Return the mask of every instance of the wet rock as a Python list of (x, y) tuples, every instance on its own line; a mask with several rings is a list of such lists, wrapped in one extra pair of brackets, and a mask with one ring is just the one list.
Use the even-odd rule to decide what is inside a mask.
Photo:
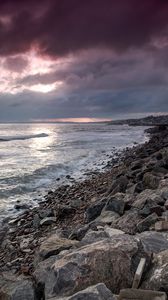
[(24, 279), (10, 278), (10, 279), (0, 276), (0, 299), (5, 300), (37, 300), (36, 295), (35, 297), (35, 292), (33, 284), (30, 280), (26, 279)]
[(123, 199), (124, 199), (124, 194), (120, 193), (115, 194), (114, 196), (108, 197), (108, 199), (104, 208), (105, 211), (113, 211), (119, 214), (120, 215), (122, 215), (124, 211), (125, 203)]
[(98, 218), (96, 218), (95, 222), (98, 222), (106, 224), (110, 224), (112, 223), (120, 217), (120, 215), (115, 212), (111, 211), (105, 211), (103, 210), (101, 214)]
[(58, 254), (62, 251), (70, 248), (77, 245), (78, 243), (79, 242), (63, 238), (59, 238), (58, 235), (54, 234), (48, 238), (42, 242), (42, 243), (38, 251), (38, 254), (39, 260), (43, 260), (53, 255), (57, 255)]
[(137, 226), (138, 231), (141, 232), (149, 230), (149, 229), (151, 226), (152, 225), (158, 220), (158, 217), (156, 213), (153, 213), (138, 223)]
[(90, 223), (92, 221), (98, 217), (101, 213), (102, 210), (106, 203), (107, 199), (105, 198), (106, 199), (102, 199), (101, 201), (94, 203), (88, 208), (87, 209), (85, 213), (86, 222)]
[[(105, 239), (101, 241), (87, 245), (73, 251), (69, 250), (65, 253), (61, 255), (61, 254), (51, 260), (40, 263), (34, 274), (37, 283), (45, 284), (45, 296), (49, 298), (56, 296), (59, 297), (72, 295), (74, 293), (91, 285), (94, 285), (100, 282), (104, 282), (111, 291), (115, 293), (119, 292), (120, 289), (124, 287), (131, 287), (135, 271), (139, 263), (141, 256), (146, 257), (148, 262), (148, 253), (144, 252), (142, 245), (134, 237), (122, 234), (124, 235), (115, 236), (111, 239)], [(56, 259), (55, 263), (52, 262)]]
[(14, 208), (18, 210), (23, 209), (29, 209), (30, 207), (28, 204), (24, 203), (17, 203), (19, 204), (15, 204), (14, 207)]
[(154, 175), (152, 175), (152, 174), (148, 172), (149, 173), (145, 173), (143, 177), (143, 183), (146, 188), (153, 189), (157, 189), (159, 185), (159, 181), (160, 181), (158, 177)]
[(160, 233), (153, 231), (145, 231), (147, 232), (143, 232), (137, 235), (136, 235), (141, 241), (145, 249), (150, 252), (154, 253), (158, 253), (167, 249), (168, 249), (168, 233)]
[(83, 300), (116, 300), (116, 298), (111, 292), (105, 285), (104, 283), (100, 283), (94, 286), (91, 286), (69, 297), (61, 298), (58, 299), (57, 297), (52, 298), (49, 300), (80, 300), (78, 299)]
[(54, 217), (47, 217), (45, 218), (40, 221), (40, 225), (42, 226), (46, 225), (44, 226), (50, 225), (56, 222), (56, 218)]
[(147, 289), (149, 289), (159, 291), (163, 291), (167, 293), (168, 295), (168, 254), (168, 250), (166, 250), (164, 251), (159, 253), (155, 256), (153, 265), (150, 271), (146, 274), (146, 278), (144, 282), (142, 284), (142, 288)]

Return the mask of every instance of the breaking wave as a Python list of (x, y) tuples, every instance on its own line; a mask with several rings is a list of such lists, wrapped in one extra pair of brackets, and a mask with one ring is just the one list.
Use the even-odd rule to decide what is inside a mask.
[(25, 140), (35, 138), (46, 137), (49, 135), (45, 133), (41, 133), (39, 134), (29, 135), (25, 135), (9, 136), (0, 136), (0, 142), (10, 141), (15, 140)]

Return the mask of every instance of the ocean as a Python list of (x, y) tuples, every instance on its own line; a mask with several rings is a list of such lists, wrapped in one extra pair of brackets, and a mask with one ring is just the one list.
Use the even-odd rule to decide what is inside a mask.
[[(115, 153), (122, 150), (126, 147), (131, 147), (136, 143), (143, 143), (147, 138), (144, 132), (144, 127), (134, 127), (109, 125), (101, 123), (77, 124), (32, 124), (0, 124), (0, 220), (8, 216), (13, 216), (19, 212), (15, 207), (15, 203), (26, 203), (31, 207), (38, 205), (39, 202), (44, 200), (44, 195), (50, 189), (55, 189), (59, 185), (65, 183), (65, 184), (73, 182), (73, 178), (76, 180), (81, 180), (86, 177), (89, 172), (94, 171), (101, 170)], [(72, 177), (70, 180), (69, 175)]]

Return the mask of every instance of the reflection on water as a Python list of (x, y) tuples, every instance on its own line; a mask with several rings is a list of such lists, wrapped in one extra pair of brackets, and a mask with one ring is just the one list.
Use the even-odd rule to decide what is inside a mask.
[[(89, 169), (102, 167), (102, 161), (106, 162), (112, 153), (112, 148), (121, 149), (124, 147), (133, 145), (134, 142), (144, 142), (144, 128), (128, 128), (121, 126), (109, 126), (102, 124), (24, 124), (0, 124), (0, 136), (21, 136), (36, 135), (44, 133), (49, 136), (35, 138), (24, 140), (13, 140), (6, 142), (0, 142), (0, 217), (13, 208), (14, 203), (18, 200), (27, 202), (34, 205), (34, 199), (41, 198), (46, 189), (56, 187), (58, 183), (65, 182), (66, 178), (69, 174), (75, 178), (78, 178)], [(55, 180), (59, 177), (59, 181)]]

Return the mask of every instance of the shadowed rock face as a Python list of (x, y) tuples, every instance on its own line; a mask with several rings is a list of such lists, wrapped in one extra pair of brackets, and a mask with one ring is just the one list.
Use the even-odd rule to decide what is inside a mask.
[(59, 298), (55, 297), (50, 299), (51, 300), (116, 300), (116, 298), (107, 287), (102, 283), (100, 283), (94, 286), (88, 287), (88, 288), (77, 293), (69, 297)]
[(148, 259), (148, 253), (144, 251), (142, 246), (139, 241), (132, 237), (127, 235), (114, 236), (114, 239), (105, 239), (82, 247), (74, 251), (68, 251), (58, 257), (53, 264), (54, 257), (52, 260), (45, 261), (45, 264), (40, 263), (34, 274), (35, 279), (39, 285), (39, 283), (45, 284), (45, 294), (46, 298), (56, 296), (68, 296), (82, 289), (100, 282), (104, 282), (108, 288), (110, 288), (112, 292), (117, 293), (121, 287), (131, 287), (135, 271), (142, 255)]

